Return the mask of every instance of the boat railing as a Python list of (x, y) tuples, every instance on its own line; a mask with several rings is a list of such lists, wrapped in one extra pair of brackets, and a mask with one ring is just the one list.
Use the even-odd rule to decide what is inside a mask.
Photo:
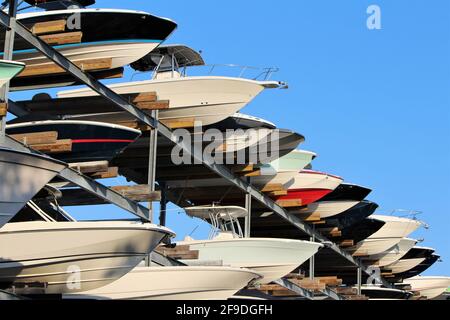
[[(257, 80), (266, 81), (270, 80), (273, 75), (279, 71), (279, 68), (273, 67), (258, 67), (241, 65), (233, 64), (209, 64), (202, 66), (195, 66), (198, 68), (204, 67), (209, 68), (208, 75), (213, 75), (216, 70), (220, 68), (227, 68), (236, 70), (237, 76), (239, 78), (249, 78), (253, 80)], [(246, 75), (250, 74), (250, 76)]]
[[(165, 70), (164, 73), (172, 73), (172, 77), (203, 76), (226, 76), (249, 79), (257, 81), (270, 81), (273, 75), (279, 71), (279, 68), (275, 67), (258, 67), (230, 64), (210, 64), (206, 65), (175, 68), (171, 70)], [(139, 75), (148, 74), (149, 71), (135, 71), (131, 77), (131, 82)], [(158, 66), (152, 73), (149, 79), (157, 79), (158, 74), (162, 72)]]

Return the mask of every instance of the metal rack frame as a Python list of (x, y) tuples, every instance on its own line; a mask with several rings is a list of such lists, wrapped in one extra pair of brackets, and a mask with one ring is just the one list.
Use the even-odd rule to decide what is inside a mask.
[[(370, 272), (360, 261), (305, 223), (301, 220), (291, 215), (287, 211), (247, 182), (236, 176), (226, 166), (206, 162), (197, 155), (202, 154), (199, 150), (191, 150), (191, 146), (186, 143), (179, 143), (170, 129), (158, 121), (154, 114), (150, 116), (83, 71), (65, 57), (32, 33), (13, 17), (0, 10), (0, 23), (13, 33), (17, 34), (55, 63), (77, 79), (95, 91), (100, 95), (131, 115), (140, 122), (151, 127), (153, 132), (160, 134), (174, 143), (179, 145), (185, 153), (191, 156), (215, 173), (228, 181), (252, 198), (256, 200), (301, 231), (322, 243), (326, 243), (328, 247), (368, 274)], [(59, 176), (91, 193), (143, 219), (152, 221), (151, 207), (147, 208), (122, 196), (116, 192), (72, 169), (65, 169)], [(154, 182), (154, 171), (156, 166), (154, 154), (156, 139), (150, 147), (152, 154), (149, 158), (149, 183)], [(30, 152), (36, 152), (8, 137), (5, 140), (5, 144), (12, 148)], [(17, 105), (13, 101), (9, 101), (10, 111), (18, 116), (27, 113)], [(6, 46), (4, 56), (12, 56), (12, 46)], [(9, 0), (10, 7), (17, 8), (17, 0)], [(378, 280), (386, 286), (392, 286), (380, 276)], [(324, 293), (334, 299), (339, 298), (333, 293)], [(4, 126), (2, 126), (2, 136), (4, 133)]]

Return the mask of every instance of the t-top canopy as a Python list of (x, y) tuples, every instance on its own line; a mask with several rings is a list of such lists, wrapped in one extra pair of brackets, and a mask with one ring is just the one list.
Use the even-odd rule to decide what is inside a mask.
[(184, 45), (174, 44), (162, 45), (157, 48), (139, 60), (131, 64), (131, 67), (139, 71), (153, 71), (157, 69), (160, 71), (165, 71), (175, 69), (182, 67), (197, 66), (203, 66), (205, 63), (200, 53)]
[(227, 221), (231, 219), (243, 218), (248, 214), (246, 209), (238, 206), (202, 206), (196, 207), (185, 208), (187, 215), (205, 220), (209, 220), (212, 215), (217, 217), (215, 218)]
[(37, 6), (46, 10), (55, 10), (66, 9), (72, 6), (85, 7), (95, 4), (95, 0), (25, 0), (25, 2), (33, 6)]

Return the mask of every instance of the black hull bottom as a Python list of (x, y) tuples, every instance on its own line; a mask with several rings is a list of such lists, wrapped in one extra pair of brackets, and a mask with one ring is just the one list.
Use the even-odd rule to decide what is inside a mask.
[(46, 124), (40, 125), (36, 124), (22, 127), (12, 128), (6, 128), (7, 134), (17, 134), (54, 131), (58, 131), (58, 139), (72, 139), (72, 152), (60, 153), (52, 154), (52, 157), (68, 163), (81, 162), (98, 161), (105, 160), (110, 161), (125, 149), (128, 145), (136, 140), (139, 136), (138, 132), (115, 127), (91, 124), (75, 123), (65, 123), (62, 121), (59, 123)]

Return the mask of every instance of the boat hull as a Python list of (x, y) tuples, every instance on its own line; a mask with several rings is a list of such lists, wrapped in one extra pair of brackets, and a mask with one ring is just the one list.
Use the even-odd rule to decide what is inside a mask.
[(0, 60), (0, 87), (4, 86), (4, 85), (24, 69), (24, 64), (20, 63), (14, 61)]
[(62, 170), (67, 166), (57, 161), (43, 156), (25, 153), (3, 148), (0, 149), (0, 228), (10, 220), (16, 213), (22, 209), (29, 200)]
[(422, 297), (425, 297), (430, 300), (436, 298), (446, 291), (450, 285), (450, 277), (433, 277), (419, 276), (414, 278), (405, 279), (403, 282), (410, 285), (412, 289), (412, 291), (419, 292)]
[(71, 121), (65, 120), (53, 121), (43, 121), (31, 122), (7, 125), (6, 132), (9, 134), (19, 134), (41, 132), (56, 131), (58, 134), (58, 139), (70, 139), (72, 142), (72, 152), (51, 154), (52, 156), (67, 163), (97, 161), (105, 160), (110, 161), (141, 135), (140, 131), (117, 125), (111, 125), (99, 122)]
[[(305, 241), (281, 239), (255, 238), (246, 238), (242, 239), (218, 240), (193, 241), (178, 243), (181, 245), (189, 245), (190, 249), (199, 251), (199, 261), (222, 261), (224, 265), (229, 265), (236, 267), (248, 268), (262, 275), (262, 279), (257, 281), (258, 283), (265, 284), (281, 278), (294, 270), (303, 263), (312, 257), (322, 246), (321, 244)], [(188, 259), (182, 262), (189, 264)]]
[(169, 230), (154, 225), (125, 222), (20, 222), (7, 224), (0, 231), (0, 282), (2, 286), (7, 288), (14, 286), (16, 291), (24, 294), (33, 290), (36, 285), (47, 294), (57, 294), (84, 291), (94, 289), (105, 285), (123, 276), (139, 264), (145, 256), (153, 250), (165, 237), (173, 235)]
[(394, 274), (398, 274), (409, 271), (409, 270), (413, 269), (417, 266), (424, 262), (426, 258), (414, 258), (412, 259), (401, 259), (385, 267), (385, 268), (389, 270)]
[(63, 298), (74, 299), (97, 299), (104, 300), (108, 299), (135, 300), (225, 300), (231, 297), (241, 289), (245, 287), (253, 280), (259, 278), (258, 274), (252, 271), (245, 269), (225, 267), (137, 267), (123, 277), (112, 283), (99, 289), (72, 295), (67, 295)]
[(417, 240), (411, 239), (402, 239), (397, 245), (387, 251), (375, 256), (371, 256), (368, 258), (370, 261), (374, 261), (376, 266), (380, 267), (384, 267), (393, 263), (399, 260), (410, 250), (417, 244)]
[[(158, 100), (170, 100), (170, 108), (160, 111), (159, 118), (163, 123), (170, 125), (175, 122), (195, 123), (200, 126), (211, 125), (226, 119), (244, 107), (265, 89), (261, 82), (239, 78), (215, 77), (187, 77), (163, 80), (152, 80), (113, 85), (109, 87), (118, 94), (131, 94), (143, 92), (158, 92)], [(93, 115), (81, 116), (76, 118), (110, 122), (124, 122), (132, 120), (129, 115), (123, 112), (111, 112), (97, 118)], [(59, 98), (67, 98), (98, 95), (90, 89), (81, 89), (57, 93)]]
[(356, 206), (360, 202), (356, 201), (320, 201), (309, 204), (306, 208), (299, 211), (306, 214), (319, 214), (321, 219), (331, 218), (336, 216)]

